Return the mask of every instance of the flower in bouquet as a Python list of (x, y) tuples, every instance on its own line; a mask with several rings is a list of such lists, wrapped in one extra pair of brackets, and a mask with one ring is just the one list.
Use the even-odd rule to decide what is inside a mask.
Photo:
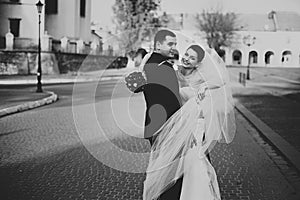
[(126, 85), (129, 90), (133, 92), (137, 92), (141, 91), (142, 87), (147, 83), (145, 76), (142, 72), (138, 71), (134, 71), (127, 75), (125, 78)]

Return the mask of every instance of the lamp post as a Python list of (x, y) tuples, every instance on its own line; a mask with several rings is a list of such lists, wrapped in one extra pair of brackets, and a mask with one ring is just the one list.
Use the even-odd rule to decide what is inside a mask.
[(39, 0), (36, 4), (37, 9), (38, 13), (38, 61), (37, 78), (37, 88), (36, 92), (41, 93), (42, 91), (43, 93), (41, 80), (42, 76), (41, 59), (41, 43), (40, 32), (41, 16), (42, 11), (43, 7), (44, 4)]
[[(247, 45), (249, 50), (250, 50), (250, 46), (252, 46), (255, 42), (256, 38), (250, 35), (246, 35), (248, 36), (244, 36), (243, 41), (244, 44)], [(250, 55), (247, 56), (249, 56), (248, 59), (247, 71), (246, 78), (248, 80), (250, 80)]]

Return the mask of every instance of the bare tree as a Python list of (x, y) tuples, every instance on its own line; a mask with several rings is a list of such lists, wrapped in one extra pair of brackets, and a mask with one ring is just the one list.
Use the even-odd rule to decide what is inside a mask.
[(204, 32), (209, 46), (215, 49), (221, 57), (223, 57), (225, 52), (223, 51), (221, 47), (229, 47), (233, 43), (233, 39), (235, 35), (235, 31), (239, 30), (237, 23), (236, 25), (237, 17), (235, 13), (224, 13), (220, 11), (222, 10), (217, 9), (213, 9), (209, 11), (207, 10), (203, 10), (203, 12), (196, 17), (197, 24), (199, 29)]
[(120, 47), (127, 52), (129, 52), (135, 49), (140, 46), (144, 39), (151, 36), (156, 30), (160, 26), (158, 17), (156, 17), (156, 12), (160, 4), (160, 0), (116, 0), (113, 9), (115, 17), (115, 22), (116, 26), (120, 40)]

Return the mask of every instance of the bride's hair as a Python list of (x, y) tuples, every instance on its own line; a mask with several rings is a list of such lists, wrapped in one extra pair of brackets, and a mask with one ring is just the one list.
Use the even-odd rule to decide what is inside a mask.
[(187, 49), (192, 49), (193, 50), (197, 53), (198, 57), (198, 62), (201, 62), (203, 59), (205, 55), (205, 52), (203, 48), (198, 45), (192, 45)]

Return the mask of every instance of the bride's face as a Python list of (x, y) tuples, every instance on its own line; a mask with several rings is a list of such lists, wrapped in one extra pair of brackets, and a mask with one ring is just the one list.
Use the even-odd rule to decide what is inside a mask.
[(182, 61), (181, 59), (184, 68), (195, 68), (198, 63), (198, 56), (197, 52), (190, 48), (191, 49), (188, 49), (184, 55), (183, 54)]

